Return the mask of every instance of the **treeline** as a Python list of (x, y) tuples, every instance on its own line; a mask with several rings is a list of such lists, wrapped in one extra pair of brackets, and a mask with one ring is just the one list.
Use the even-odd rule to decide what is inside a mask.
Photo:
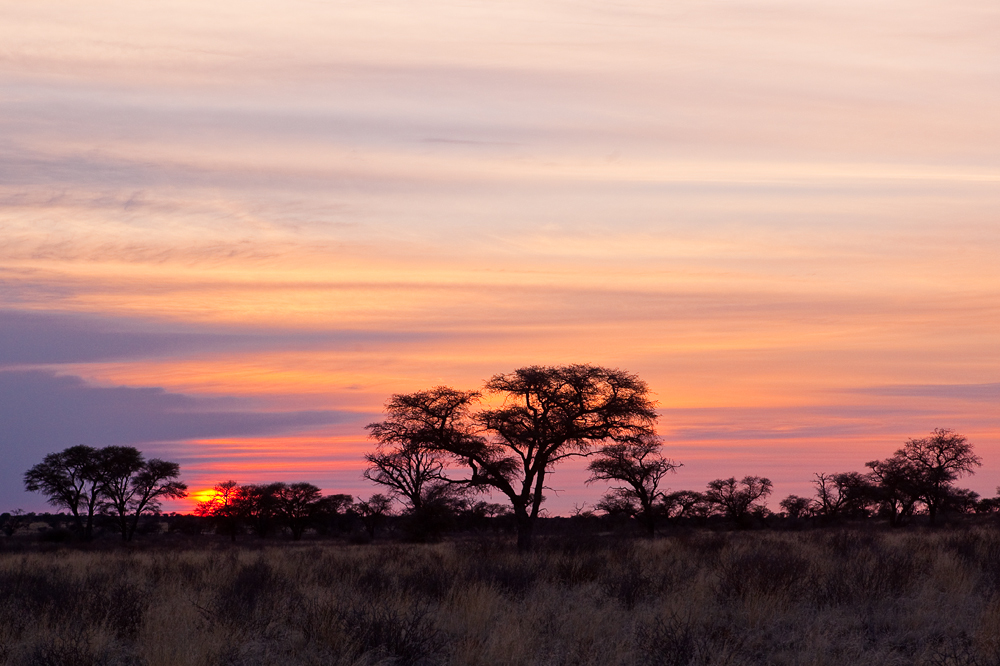
[[(531, 366), (490, 378), (481, 391), (463, 391), (443, 386), (408, 394), (394, 394), (386, 404), (386, 419), (367, 427), (377, 446), (367, 457), (365, 476), (402, 501), (408, 514), (418, 516), (432, 506), (460, 501), (478, 492), (489, 491), (506, 496), (516, 524), (519, 548), (528, 549), (544, 498), (545, 480), (557, 463), (572, 456), (590, 456), (588, 483), (607, 481), (613, 485), (595, 507), (607, 515), (632, 517), (651, 535), (661, 523), (725, 521), (743, 527), (776, 517), (765, 505), (774, 488), (769, 478), (751, 475), (713, 480), (704, 491), (663, 491), (664, 479), (683, 465), (664, 456), (662, 442), (655, 432), (657, 415), (646, 384), (636, 376), (621, 370), (585, 365), (562, 366)], [(991, 513), (1000, 506), (1000, 498), (981, 499), (975, 492), (956, 486), (956, 481), (982, 465), (967, 438), (950, 430), (936, 429), (928, 437), (909, 440), (889, 458), (867, 462), (870, 472), (819, 473), (815, 475), (816, 497), (789, 496), (780, 502), (783, 516), (795, 520), (813, 518), (822, 521), (884, 517), (895, 527), (924, 512), (933, 525), (945, 511)]]
[(239, 534), (249, 532), (259, 538), (267, 538), (284, 531), (294, 540), (300, 540), (308, 528), (324, 534), (350, 533), (355, 541), (367, 541), (375, 538), (377, 531), (389, 524), (410, 541), (422, 541), (434, 539), (449, 531), (455, 530), (488, 528), (492, 519), (501, 518), (508, 513), (503, 506), (483, 501), (470, 501), (457, 495), (427, 497), (417, 511), (396, 511), (394, 499), (387, 494), (376, 493), (365, 499), (356, 499), (350, 494), (323, 495), (319, 488), (309, 483), (274, 483), (241, 485), (231, 480), (216, 485), (210, 498), (196, 505), (194, 514), (209, 521), (217, 533), (227, 535), (233, 542)]
[[(570, 457), (588, 456), (589, 483), (606, 482), (611, 486), (594, 508), (609, 522), (633, 521), (651, 536), (661, 525), (702, 525), (723, 523), (738, 527), (773, 524), (775, 520), (826, 522), (882, 518), (897, 527), (924, 513), (932, 525), (945, 513), (995, 513), (1000, 507), (1000, 497), (984, 499), (955, 483), (983, 464), (964, 435), (938, 428), (927, 437), (909, 440), (890, 457), (865, 463), (868, 472), (816, 473), (814, 497), (788, 496), (779, 502), (780, 514), (766, 506), (774, 488), (769, 478), (751, 475), (713, 480), (703, 491), (664, 489), (666, 479), (684, 465), (665, 456), (655, 425), (658, 417), (647, 384), (629, 372), (590, 365), (530, 366), (490, 378), (481, 391), (464, 391), (444, 386), (390, 397), (384, 420), (366, 426), (376, 446), (366, 456), (364, 476), (384, 490), (363, 500), (344, 494), (325, 495), (312, 483), (221, 484), (194, 511), (200, 522), (233, 539), (246, 530), (262, 538), (284, 531), (297, 541), (308, 530), (365, 533), (370, 540), (387, 521), (410, 540), (431, 540), (450, 530), (504, 526), (515, 529), (520, 550), (530, 548), (545, 499), (548, 478), (558, 463)], [(142, 515), (157, 514), (161, 499), (187, 496), (177, 463), (145, 458), (136, 448), (75, 446), (48, 456), (24, 475), (25, 488), (46, 494), (51, 504), (69, 511), (82, 538), (92, 538), (95, 516), (109, 516), (125, 541), (133, 538)], [(579, 510), (576, 518), (598, 519), (595, 513)], [(18, 525), (24, 520), (12, 514), (4, 525)], [(507, 500), (501, 505), (484, 500), (487, 495)]]

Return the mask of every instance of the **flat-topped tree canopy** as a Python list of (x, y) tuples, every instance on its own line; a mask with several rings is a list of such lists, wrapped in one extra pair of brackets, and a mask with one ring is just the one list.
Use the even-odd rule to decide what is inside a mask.
[(586, 364), (555, 366), (530, 366), (494, 376), (485, 383), (484, 391), (499, 398), (499, 406), (472, 411), (481, 399), (481, 393), (442, 387), (411, 394), (393, 396), (387, 404), (387, 420), (367, 426), (378, 443), (425, 448), (447, 453), (452, 464), (470, 467), (472, 476), (452, 482), (497, 489), (511, 501), (518, 528), (519, 548), (530, 548), (532, 531), (542, 503), (545, 478), (557, 462), (571, 456), (587, 455), (601, 443), (636, 441), (653, 435), (657, 414), (646, 383), (627, 371)]

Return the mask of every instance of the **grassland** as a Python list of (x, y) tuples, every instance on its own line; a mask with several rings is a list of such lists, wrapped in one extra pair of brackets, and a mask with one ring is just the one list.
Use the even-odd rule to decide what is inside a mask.
[(503, 539), (458, 539), (436, 544), (347, 544), (328, 542), (233, 545), (209, 540), (196, 547), (0, 549), (0, 663), (21, 666), (147, 665), (151, 666), (297, 664), (443, 664), (469, 666), (540, 664), (648, 665), (719, 664), (911, 665), (1000, 665), (1000, 531), (991, 525), (935, 531), (815, 530), (804, 532), (692, 532), (651, 540), (584, 537), (546, 540), (525, 556)]

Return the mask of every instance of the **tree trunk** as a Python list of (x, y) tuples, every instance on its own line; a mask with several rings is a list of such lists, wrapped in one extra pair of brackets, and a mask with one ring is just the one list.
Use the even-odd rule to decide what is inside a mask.
[(647, 533), (647, 537), (651, 538), (655, 537), (655, 518), (651, 511), (644, 511), (641, 515), (642, 521)]
[(532, 550), (533, 544), (532, 535), (534, 522), (527, 513), (515, 512), (517, 532), (517, 547), (519, 552), (527, 552)]

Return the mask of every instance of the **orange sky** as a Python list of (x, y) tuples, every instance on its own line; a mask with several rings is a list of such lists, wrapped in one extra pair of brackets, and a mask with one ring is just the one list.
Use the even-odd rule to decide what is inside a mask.
[[(195, 490), (225, 479), (310, 481), (330, 492), (373, 493), (360, 477), (364, 430), (390, 394), (442, 384), (472, 389), (492, 374), (535, 363), (589, 362), (624, 367), (648, 381), (662, 407), (661, 429), (670, 455), (685, 463), (670, 484), (698, 490), (715, 477), (761, 473), (776, 481), (774, 503), (788, 493), (808, 493), (812, 473), (853, 470), (938, 426), (968, 434), (986, 463), (968, 485), (990, 496), (1000, 482), (1000, 212), (1000, 42), (1000, 9), (992, 2), (621, 2), (396, 3), (216, 2), (0, 2), (0, 336), (0, 389), (40, 397), (26, 407), (7, 407), (14, 426), (1, 443), (22, 467), (74, 442), (128, 443), (178, 461)], [(596, 501), (601, 488), (583, 486), (582, 463), (556, 474), (553, 513)], [(37, 507), (39, 498), (9, 490), (0, 503)], [(67, 419), (53, 425), (40, 408), (48, 399)]]

